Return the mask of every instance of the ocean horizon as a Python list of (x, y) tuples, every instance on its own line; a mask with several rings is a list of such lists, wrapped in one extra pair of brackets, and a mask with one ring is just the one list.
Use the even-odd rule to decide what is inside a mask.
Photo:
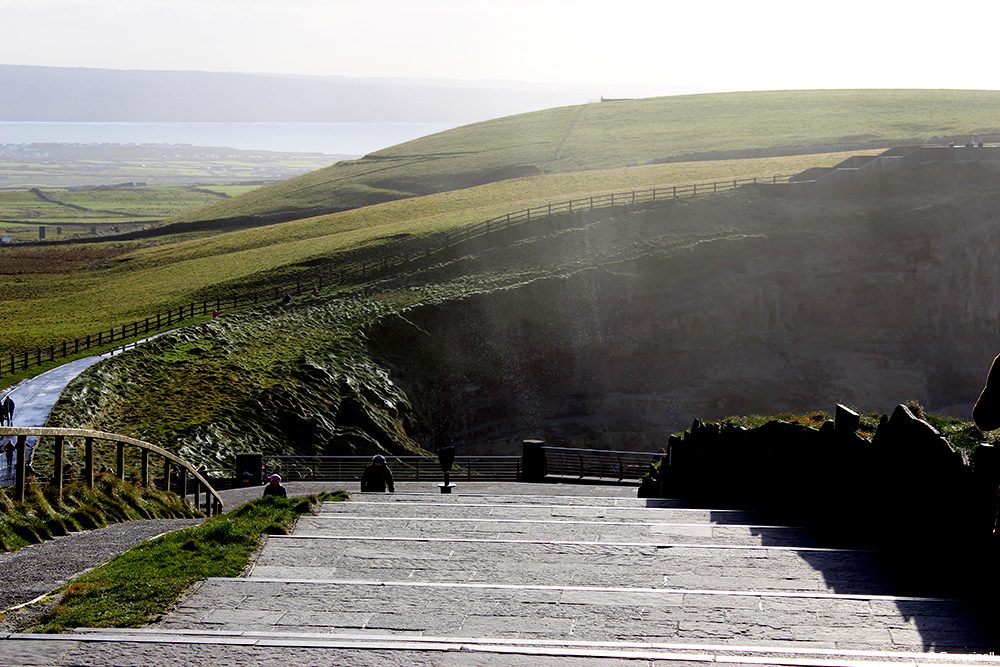
[(251, 150), (321, 153), (335, 155), (362, 155), (404, 142), (457, 127), (460, 123), (430, 122), (234, 122), (98, 122), (0, 121), (0, 144), (57, 143), (82, 144), (183, 144)]

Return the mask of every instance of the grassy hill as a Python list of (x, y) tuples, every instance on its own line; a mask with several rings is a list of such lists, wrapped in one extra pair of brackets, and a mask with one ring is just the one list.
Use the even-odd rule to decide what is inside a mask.
[(473, 186), (508, 178), (642, 165), (660, 162), (825, 152), (906, 141), (928, 141), (1000, 133), (1000, 92), (933, 90), (833, 90), (708, 94), (593, 103), (507, 117), (457, 128), (378, 151), (358, 160), (346, 161), (180, 217), (184, 221), (281, 214), (287, 218), (334, 211)]
[[(269, 304), (178, 331), (93, 369), (66, 393), (54, 420), (143, 436), (206, 464), (225, 465), (234, 450), (329, 452), (417, 451), (455, 437), (492, 442), (570, 421), (577, 435), (656, 432), (710, 410), (734, 414), (773, 411), (775, 395), (794, 410), (878, 383), (881, 395), (907, 401), (921, 381), (938, 404), (961, 401), (956, 383), (927, 380), (926, 361), (901, 346), (891, 363), (882, 345), (908, 320), (909, 331), (939, 333), (906, 309), (929, 311), (917, 296), (944, 282), (898, 280), (942, 243), (955, 248), (991, 248), (972, 234), (987, 234), (969, 193), (996, 182), (993, 171), (974, 182), (943, 183), (948, 172), (901, 190), (895, 202), (874, 191), (863, 204), (850, 192), (792, 201), (781, 188), (749, 188), (714, 197), (658, 204), (659, 210), (581, 213), (563, 230), (538, 221), (513, 243), (480, 248), (340, 298), (328, 294)], [(198, 215), (280, 215), (300, 219), (241, 231), (191, 234), (145, 241), (5, 249), (0, 297), (0, 352), (117, 324), (222, 288), (283, 279), (314, 264), (405, 236), (412, 239), (533, 206), (601, 193), (790, 172), (840, 161), (834, 146), (996, 133), (999, 93), (935, 91), (814, 91), (685, 97), (595, 104), (511, 117), (442, 133), (222, 202)], [(878, 337), (851, 338), (830, 323), (855, 323), (873, 320)], [(922, 228), (948, 232), (913, 243), (912, 211), (921, 211)], [(791, 310), (786, 295), (807, 289), (812, 296)], [(973, 369), (970, 359), (955, 356), (947, 367)], [(828, 338), (845, 347), (830, 364)], [(973, 344), (957, 339), (948, 349), (976, 351)], [(887, 296), (871, 290), (884, 284), (901, 289)], [(884, 222), (889, 204), (895, 205), (895, 226)], [(855, 393), (859, 404), (870, 405), (871, 395)], [(734, 384), (731, 370), (741, 364), (743, 375)], [(307, 218), (308, 212), (351, 208)], [(936, 356), (936, 345), (918, 347)]]
[(384, 203), (332, 214), (216, 235), (191, 235), (147, 241), (5, 248), (0, 274), (0, 356), (36, 345), (44, 345), (115, 326), (226, 288), (260, 282), (265, 275), (276, 281), (302, 271), (319, 258), (333, 258), (407, 234), (414, 238), (468, 225), (524, 208), (598, 194), (708, 181), (794, 173), (809, 167), (834, 164), (852, 153), (679, 163), (546, 175), (508, 180), (467, 189)]

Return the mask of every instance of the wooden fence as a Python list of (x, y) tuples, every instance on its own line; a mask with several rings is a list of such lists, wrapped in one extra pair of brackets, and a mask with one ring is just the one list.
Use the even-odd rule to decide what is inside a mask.
[[(65, 455), (67, 439), (83, 440), (84, 466), (82, 478), (89, 487), (93, 488), (96, 474), (95, 461), (95, 440), (114, 443), (116, 451), (114, 473), (121, 480), (126, 480), (126, 447), (138, 448), (140, 456), (138, 482), (145, 486), (151, 486), (150, 454), (154, 454), (162, 458), (163, 485), (166, 490), (178, 489), (181, 495), (186, 497), (190, 479), (193, 483), (194, 506), (202, 506), (201, 497), (204, 492), (204, 512), (209, 515), (221, 513), (223, 506), (222, 499), (209, 482), (187, 461), (163, 449), (144, 441), (122, 435), (84, 429), (29, 427), (0, 427), (0, 439), (15, 437), (14, 468), (14, 499), (24, 501), (27, 485), (32, 481), (46, 481), (57, 488), (60, 495), (67, 480)], [(53, 464), (51, 476), (34, 469), (29, 462), (28, 437), (38, 438), (31, 452), (32, 460), (43, 438), (51, 438), (53, 447)]]
[(356, 283), (478, 237), (496, 234), (516, 226), (557, 216), (618, 207), (634, 207), (725, 192), (747, 185), (788, 183), (789, 176), (774, 176), (766, 178), (735, 179), (598, 195), (534, 207), (496, 217), (471, 225), (423, 239), (405, 241), (348, 264), (343, 264), (334, 269), (320, 266), (305, 272), (292, 283), (240, 294), (220, 296), (179, 306), (148, 317), (81, 337), (6, 355), (0, 359), (0, 377), (94, 350), (102, 350), (122, 341), (131, 340), (173, 327), (187, 320), (225, 309), (233, 309), (281, 299), (284, 294), (300, 296), (303, 292)]

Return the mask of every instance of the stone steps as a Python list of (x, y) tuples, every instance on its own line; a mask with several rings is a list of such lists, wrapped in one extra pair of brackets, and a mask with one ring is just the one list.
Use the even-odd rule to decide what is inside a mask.
[(0, 644), (0, 663), (7, 665), (87, 664), (92, 665), (210, 664), (214, 667), (241, 667), (262, 662), (292, 667), (310, 665), (350, 665), (354, 667), (405, 665), (416, 667), (466, 667), (470, 665), (498, 665), (524, 667), (577, 667), (582, 664), (621, 667), (652, 664), (674, 667), (693, 667), (710, 663), (734, 666), (819, 667), (955, 667), (959, 665), (993, 667), (1000, 664), (1000, 656), (892, 651), (850, 651), (734, 643), (618, 642), (491, 638), (338, 634), (318, 633), (175, 631), (153, 629), (119, 630), (90, 629), (67, 635), (3, 635)]
[[(156, 627), (137, 631), (85, 631), (56, 637), (12, 636), (0, 645), (0, 664), (135, 664), (212, 663), (213, 667), (274, 661), (284, 665), (503, 665), (565, 667), (588, 665), (698, 665), (710, 662), (738, 665), (999, 665), (1000, 659), (988, 654), (994, 642), (973, 611), (961, 600), (900, 594), (872, 551), (824, 547), (803, 528), (765, 525), (750, 512), (688, 508), (675, 501), (649, 501), (625, 495), (580, 496), (525, 492), (528, 485), (518, 485), (513, 494), (356, 494), (351, 502), (324, 504), (318, 516), (302, 518), (291, 535), (269, 537), (247, 577), (211, 579), (196, 586)], [(32, 652), (31, 646), (43, 646), (64, 662), (16, 662), (12, 651)]]

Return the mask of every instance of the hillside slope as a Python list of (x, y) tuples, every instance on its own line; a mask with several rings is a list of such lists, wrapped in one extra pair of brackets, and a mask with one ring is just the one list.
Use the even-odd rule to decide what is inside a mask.
[(457, 249), (446, 262), (371, 287), (348, 298), (317, 298), (228, 317), (171, 335), (108, 362), (80, 379), (60, 403), (52, 424), (84, 426), (150, 437), (211, 466), (248, 447), (270, 452), (351, 453), (410, 450), (456, 441), (467, 452), (512, 452), (521, 437), (541, 436), (553, 442), (647, 449), (693, 420), (742, 413), (816, 410), (844, 401), (866, 411), (887, 411), (901, 401), (918, 400), (931, 410), (962, 414), (972, 402), (995, 347), (1000, 314), (1000, 234), (995, 212), (1000, 206), (1000, 166), (995, 163), (929, 163), (857, 184), (764, 186), (610, 215), (577, 213), (557, 225), (541, 220), (502, 246)]
[(290, 219), (534, 174), (610, 168), (667, 161), (821, 152), (887, 145), (893, 142), (942, 140), (1000, 133), (1000, 91), (896, 90), (833, 90), (708, 94), (607, 102), (557, 108), (472, 124), (381, 150), (357, 160), (347, 161), (186, 215), (178, 220), (213, 220), (248, 216), (266, 219)]

